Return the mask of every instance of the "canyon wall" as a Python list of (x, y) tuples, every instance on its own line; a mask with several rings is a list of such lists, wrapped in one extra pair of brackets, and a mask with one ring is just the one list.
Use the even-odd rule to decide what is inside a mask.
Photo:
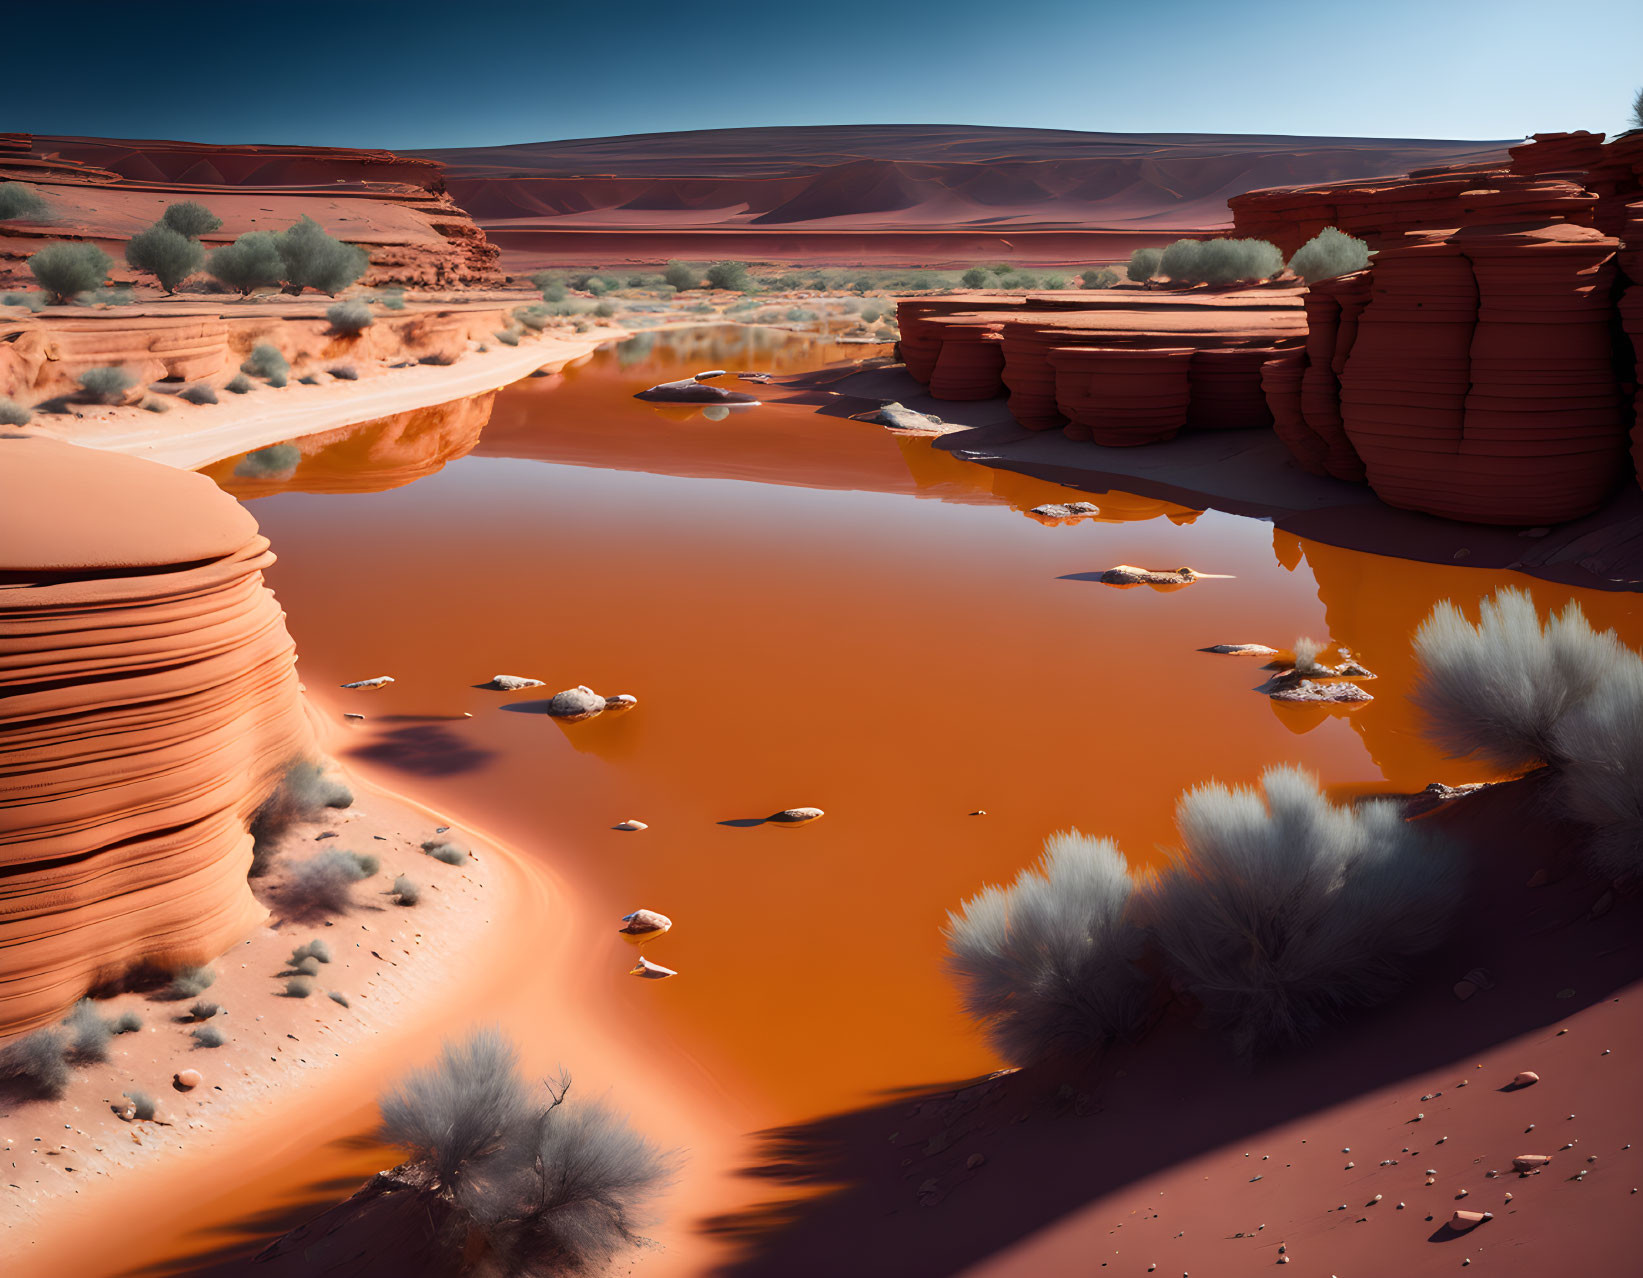
[(247, 821), (289, 761), (317, 751), (281, 611), (261, 575), (273, 559), (250, 514), (206, 477), (120, 455), (37, 438), (0, 438), (0, 1033), (27, 1028), (54, 1018), (85, 992), (146, 964), (165, 969), (211, 961), (265, 917), (247, 885), (252, 846)]
[(121, 250), (130, 237), (158, 219), (167, 204), (185, 199), (204, 203), (223, 221), (222, 228), (201, 237), (207, 248), (219, 246), (250, 230), (280, 230), (306, 214), (336, 237), (367, 249), (371, 265), (364, 282), (444, 287), (501, 283), (497, 249), (447, 191), (439, 164), (384, 151), (272, 146), (223, 146), (174, 142), (0, 134), (0, 181), (15, 180), (33, 185), (48, 206), (43, 219), (13, 219), (0, 226), (0, 287), (26, 283), (25, 261), (44, 241), (67, 239), (95, 241), (117, 261), (115, 279), (133, 277), (124, 267)]

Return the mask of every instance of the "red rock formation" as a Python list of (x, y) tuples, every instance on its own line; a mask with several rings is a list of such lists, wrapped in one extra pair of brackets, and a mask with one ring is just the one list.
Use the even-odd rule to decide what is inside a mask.
[(1308, 426), (1302, 411), (1302, 384), (1308, 365), (1307, 354), (1301, 350), (1268, 357), (1262, 366), (1261, 382), (1273, 420), (1274, 431), (1304, 470), (1320, 476), (1329, 474), (1325, 459), (1328, 448), (1324, 440)]
[(1063, 347), (1052, 348), (1048, 355), (1056, 374), (1057, 403), (1069, 419), (1065, 432), (1069, 438), (1090, 440), (1107, 446), (1130, 446), (1163, 441), (1174, 437), (1187, 422), (1190, 397), (1190, 369), (1195, 350), (1190, 347)]
[(34, 185), (51, 209), (46, 222), (11, 221), (0, 232), (0, 283), (25, 283), (24, 260), (46, 240), (70, 238), (95, 240), (119, 262), (123, 244), (176, 200), (192, 199), (208, 205), (223, 221), (222, 228), (201, 238), (210, 248), (249, 230), (279, 230), (307, 214), (337, 237), (368, 249), (371, 263), (365, 283), (398, 282), (442, 287), (502, 282), (497, 250), (447, 192), (437, 163), (378, 151), (325, 148), (245, 146), (0, 134), (0, 180), (22, 180)]
[(261, 579), (272, 557), (251, 516), (206, 478), (141, 460), (36, 438), (0, 439), (0, 833), (0, 1031), (25, 1028), (52, 1018), (91, 988), (143, 963), (171, 966), (209, 961), (240, 938), (264, 917), (246, 884), (251, 849), (246, 820), (288, 760), (315, 751), (281, 611)]
[(1305, 371), (1302, 376), (1299, 405), (1304, 428), (1323, 445), (1319, 457), (1325, 473), (1344, 480), (1360, 482), (1364, 479), (1364, 465), (1346, 434), (1341, 421), (1339, 377), (1357, 337), (1360, 316), (1370, 297), (1370, 279), (1368, 271), (1319, 282), (1308, 290), (1306, 307), (1309, 323)]

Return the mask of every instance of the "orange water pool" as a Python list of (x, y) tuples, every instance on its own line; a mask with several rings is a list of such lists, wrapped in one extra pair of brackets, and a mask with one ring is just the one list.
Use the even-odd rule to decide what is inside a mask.
[[(707, 367), (801, 369), (860, 354), (821, 341), (742, 337), (720, 329), (657, 337), (485, 398), (308, 440), (292, 473), (236, 478), (234, 458), (209, 472), (248, 503), (280, 557), (267, 578), (287, 611), (305, 682), (329, 714), (364, 713), (343, 751), (434, 807), (483, 824), (568, 878), (598, 925), (584, 998), (639, 1039), (714, 1079), (735, 1135), (864, 1103), (885, 1091), (970, 1077), (999, 1063), (963, 1016), (942, 965), (944, 915), (969, 893), (1032, 862), (1045, 835), (1068, 826), (1113, 837), (1137, 861), (1171, 839), (1171, 810), (1182, 789), (1204, 780), (1251, 781), (1268, 764), (1300, 762), (1341, 789), (1404, 791), (1486, 775), (1423, 744), (1408, 706), (1410, 633), (1438, 599), (1469, 605), (1501, 584), (1524, 585), (1547, 608), (1577, 597), (1595, 622), (1643, 643), (1643, 607), (1635, 595), (1582, 591), (1501, 572), (1402, 561), (1302, 541), (1260, 521), (1116, 492), (1093, 495), (981, 466), (808, 404), (774, 402), (721, 420), (632, 400), (634, 390)], [(1216, 642), (1260, 642), (1284, 649), (1300, 634), (1345, 645), (1376, 674), (1373, 703), (1349, 709), (1286, 708), (1256, 693), (1258, 663), (1197, 651)], [(539, 696), (474, 688), (499, 672), (638, 696), (632, 714), (567, 727), (530, 709)], [(616, 918), (643, 905), (676, 921), (645, 953), (681, 974), (668, 982), (635, 981)], [(1180, 589), (1114, 588), (1080, 577), (1122, 562), (1233, 574)], [(1102, 519), (1051, 527), (1026, 513), (1043, 502), (1094, 499)], [(825, 820), (800, 829), (733, 824), (798, 804), (825, 808)], [(507, 971), (496, 972), (499, 1010), (526, 1041), (547, 1042), (552, 1030), (506, 1009)], [(376, 693), (340, 692), (338, 684), (386, 672), (398, 682)], [(612, 829), (628, 817), (649, 823), (642, 834)]]

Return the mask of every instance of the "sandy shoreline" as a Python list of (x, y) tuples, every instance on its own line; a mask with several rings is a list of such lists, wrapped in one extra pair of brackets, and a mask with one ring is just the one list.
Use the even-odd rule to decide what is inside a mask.
[(28, 430), (79, 445), (125, 453), (188, 470), (269, 445), (499, 389), (540, 369), (555, 372), (604, 344), (630, 336), (625, 329), (606, 327), (582, 335), (546, 337), (511, 347), (497, 343), (484, 351), (470, 351), (453, 365), (410, 365), (357, 381), (332, 380), (318, 387), (293, 383), (277, 391), (261, 390), (249, 397), (225, 396), (219, 404), (189, 407), (187, 428), (178, 431), (174, 417), (137, 411), (59, 419), (38, 417)]

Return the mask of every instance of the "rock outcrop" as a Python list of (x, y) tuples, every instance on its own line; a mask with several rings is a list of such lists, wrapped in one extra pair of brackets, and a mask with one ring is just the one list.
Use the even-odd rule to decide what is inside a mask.
[(246, 884), (252, 854), (247, 819), (292, 758), (313, 755), (315, 746), (281, 612), (261, 575), (273, 559), (251, 516), (207, 478), (133, 458), (37, 438), (0, 438), (0, 1033), (52, 1019), (90, 989), (142, 964), (169, 967), (208, 962), (265, 917)]

